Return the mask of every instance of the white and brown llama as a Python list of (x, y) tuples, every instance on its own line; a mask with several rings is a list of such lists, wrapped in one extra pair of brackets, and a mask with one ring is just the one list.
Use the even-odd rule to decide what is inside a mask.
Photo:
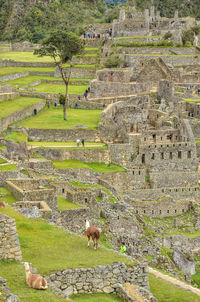
[(38, 290), (43, 289), (47, 289), (48, 287), (47, 280), (43, 277), (37, 274), (32, 274), (30, 271), (29, 263), (27, 262), (24, 263), (26, 274), (26, 282), (28, 286)]
[(5, 208), (6, 206), (5, 202), (1, 200), (0, 201), (0, 208)]
[(92, 238), (93, 242), (93, 246), (95, 250), (96, 250), (98, 246), (98, 242), (100, 238), (100, 231), (97, 227), (93, 226), (90, 226), (90, 224), (88, 220), (85, 220), (86, 226), (86, 235), (88, 238), (88, 248), (90, 244), (90, 238)]

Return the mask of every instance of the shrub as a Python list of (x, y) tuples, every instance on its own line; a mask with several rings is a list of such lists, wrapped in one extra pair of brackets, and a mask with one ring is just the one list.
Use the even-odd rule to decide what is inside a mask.
[(118, 67), (122, 64), (122, 60), (120, 58), (118, 54), (111, 54), (106, 60), (104, 64), (105, 67), (108, 68), (113, 68)]
[(163, 37), (164, 40), (168, 40), (168, 39), (172, 38), (172, 33), (168, 31)]
[[(185, 30), (182, 35), (182, 39), (183, 45), (187, 46), (188, 44), (190, 47), (193, 43), (194, 37), (194, 32), (191, 30)], [(190, 45), (189, 44), (190, 42)]]

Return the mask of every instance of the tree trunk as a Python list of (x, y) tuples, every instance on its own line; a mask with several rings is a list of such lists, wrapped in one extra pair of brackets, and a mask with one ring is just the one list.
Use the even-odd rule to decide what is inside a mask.
[(70, 61), (70, 67), (68, 76), (66, 81), (65, 82), (66, 88), (65, 101), (63, 107), (64, 120), (66, 120), (66, 111), (69, 100), (69, 96), (68, 91), (70, 79), (72, 70), (72, 65)]

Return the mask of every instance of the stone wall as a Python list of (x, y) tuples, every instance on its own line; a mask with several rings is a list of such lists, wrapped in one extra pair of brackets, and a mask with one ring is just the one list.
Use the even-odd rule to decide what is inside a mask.
[(36, 49), (40, 47), (40, 45), (38, 44), (33, 44), (27, 41), (23, 41), (25, 42), (12, 43), (11, 46), (11, 51), (22, 52), (32, 52)]
[[(96, 77), (96, 73), (97, 69), (94, 67), (79, 67), (75, 68), (72, 68), (71, 77), (72, 78), (80, 78), (91, 79)], [(54, 76), (57, 78), (60, 78), (61, 76), (59, 71), (57, 67), (55, 70)], [(69, 70), (67, 67), (65, 70), (66, 74), (68, 74)]]
[(5, 85), (1, 85), (0, 88), (0, 93), (12, 93), (13, 89), (12, 90), (12, 85), (8, 84), (3, 84)]
[(76, 65), (77, 63), (77, 65), (82, 64), (95, 64), (99, 63), (99, 61), (100, 57), (98, 56), (76, 56), (78, 57), (74, 57), (72, 61), (72, 63)]
[(103, 162), (108, 163), (110, 162), (109, 151), (105, 149), (85, 149), (87, 148), (79, 149), (59, 149), (41, 148), (37, 148), (37, 153), (38, 153), (49, 160), (68, 160), (73, 159), (80, 160), (86, 162)]
[(0, 213), (0, 259), (14, 259), (18, 261), (22, 261), (22, 255), (20, 247), (20, 245), (16, 228), (15, 220), (7, 216)]
[(52, 289), (64, 294), (67, 296), (74, 294), (102, 292), (109, 293), (115, 292), (117, 288), (119, 283), (122, 284), (129, 283), (138, 285), (147, 289), (149, 289), (148, 278), (148, 268), (140, 264), (137, 264), (129, 267), (123, 263), (115, 262), (111, 265), (101, 265), (95, 268), (86, 268), (71, 270), (73, 269), (67, 269), (63, 271), (59, 271), (49, 276), (50, 281), (50, 285)]
[(85, 229), (85, 219), (89, 219), (87, 218), (90, 217), (90, 209), (88, 208), (79, 208), (75, 209), (60, 211), (58, 215), (56, 217), (56, 224), (59, 226), (61, 226), (67, 230), (75, 232), (83, 232)]
[(3, 82), (4, 82), (17, 79), (23, 77), (25, 77), (29, 75), (29, 74), (28, 70), (27, 72), (14, 73), (10, 74), (5, 74), (7, 75), (0, 76), (0, 81)]
[[(133, 285), (127, 285), (127, 288), (126, 285), (122, 286), (123, 285), (119, 285), (119, 286), (117, 289), (117, 294), (120, 299), (124, 302), (130, 302), (145, 301), (158, 302), (157, 300), (147, 289)], [(130, 290), (130, 291), (128, 290), (129, 288)]]
[[(118, 47), (117, 51), (120, 53), (129, 54), (154, 54), (163, 55), (161, 54), (168, 55), (166, 54), (173, 55), (194, 55), (199, 53), (196, 53), (196, 49), (192, 47), (187, 48), (187, 47), (146, 47)], [(124, 42), (124, 39), (123, 40)]]
[(84, 130), (64, 129), (40, 129), (28, 128), (30, 129), (25, 128), (28, 134), (28, 140), (31, 141), (53, 141), (57, 142), (72, 141), (76, 141), (77, 139), (84, 138), (86, 142), (98, 142), (99, 140), (99, 136), (98, 131), (94, 130)]
[(0, 62), (0, 67), (55, 67), (55, 64), (53, 63), (34, 62), (19, 62), (12, 60), (4, 60), (6, 59), (2, 60), (2, 62)]
[(146, 92), (150, 90), (152, 86), (152, 82), (140, 83), (124, 83), (122, 86), (120, 82), (102, 81), (93, 80), (91, 83), (90, 90), (90, 96), (92, 97), (120, 95), (132, 95), (137, 93)]
[(34, 109), (38, 109), (36, 110), (39, 111), (44, 108), (45, 104), (45, 102), (43, 101), (41, 102), (40, 102), (28, 107), (21, 110), (13, 113), (4, 118), (3, 117), (0, 121), (0, 132), (6, 130), (9, 125), (10, 124), (22, 119), (33, 114)]
[(108, 68), (110, 69), (105, 69), (97, 71), (97, 80), (100, 81), (110, 81), (108, 80), (115, 82), (128, 82), (130, 81), (131, 73), (130, 69), (112, 69)]
[(15, 178), (15, 179), (20, 178), (24, 178), (22, 177), (26, 178), (26, 176), (17, 171), (0, 171), (0, 186), (4, 186), (6, 180), (8, 179)]
[(88, 183), (96, 183), (97, 181), (95, 174), (92, 171), (92, 169), (58, 169), (57, 171), (56, 169), (56, 174), (67, 180), (73, 180)]

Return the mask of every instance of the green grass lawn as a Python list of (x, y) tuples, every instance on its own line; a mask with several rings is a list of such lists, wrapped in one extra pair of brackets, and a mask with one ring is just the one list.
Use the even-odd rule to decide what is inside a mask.
[(156, 278), (153, 274), (149, 274), (150, 291), (151, 291), (153, 295), (157, 298), (159, 302), (198, 302), (200, 301), (200, 297), (195, 294), (191, 293), (172, 284), (166, 281), (159, 278)]
[[(78, 147), (76, 146), (76, 142), (28, 142), (28, 145), (31, 146), (36, 146), (40, 148), (40, 147), (44, 148), (59, 149), (73, 149), (80, 150), (84, 148), (80, 145), (80, 147)], [(107, 149), (107, 145), (101, 143), (89, 142), (85, 142), (85, 149)], [(93, 146), (94, 145), (96, 146)]]
[(13, 194), (13, 193), (10, 192), (7, 188), (1, 187), (0, 188), (0, 199), (4, 201), (10, 205), (14, 204), (13, 203), (17, 202), (17, 200)]
[(76, 295), (72, 295), (71, 298), (72, 298), (74, 302), (118, 302), (122, 301), (117, 295), (113, 294), (109, 294), (97, 293), (99, 294), (94, 294), (86, 295), (88, 294)]
[[(30, 118), (20, 123), (19, 126), (28, 127), (26, 128), (48, 129), (72, 129), (77, 125), (84, 125), (88, 127), (88, 130), (97, 129), (99, 121), (101, 110), (92, 110), (74, 109), (68, 108), (67, 111), (67, 119), (65, 122), (63, 119), (63, 111), (62, 107), (58, 108), (53, 108), (47, 109), (33, 117)], [(1, 107), (1, 102), (0, 105)]]
[(19, 97), (19, 98), (2, 102), (0, 102), (0, 119), (9, 115), (17, 111), (19, 111), (23, 109), (38, 103), (44, 100), (41, 100), (43, 99), (24, 97)]
[[(66, 86), (61, 84), (45, 83), (41, 83), (41, 84), (34, 87), (34, 90), (35, 88), (36, 92), (50, 93), (57, 93), (65, 94), (66, 88)], [(80, 94), (80, 95), (84, 94), (85, 90), (87, 89), (89, 85), (69, 85), (69, 94)]]
[(195, 99), (187, 98), (182, 99), (184, 100), (188, 103), (200, 103), (200, 98)]
[[(13, 80), (7, 81), (3, 83), (8, 84), (13, 84), (11, 85), (15, 88), (17, 84), (20, 87), (25, 87), (23, 86), (29, 85), (34, 82), (39, 81), (49, 80), (50, 81), (60, 81), (58, 82), (63, 83), (62, 80), (63, 82), (62, 78), (55, 78), (52, 76), (48, 76), (31, 75), (24, 77)], [(72, 78), (71, 77), (70, 82), (84, 82), (89, 80), (81, 78), (80, 79), (76, 78)]]
[(7, 148), (5, 147), (7, 146), (2, 145), (1, 147), (0, 145), (0, 151), (1, 151)]
[(14, 141), (18, 143), (25, 143), (27, 140), (27, 135), (24, 133), (16, 131), (12, 131), (8, 133), (4, 138), (5, 140), (9, 140)]
[(17, 171), (17, 168), (15, 164), (8, 164), (4, 165), (0, 165), (0, 171)]
[(77, 204), (71, 202), (65, 198), (61, 196), (57, 196), (58, 200), (58, 208), (60, 211), (65, 210), (69, 210), (78, 208), (82, 207), (81, 205)]
[(8, 162), (2, 158), (0, 158), (0, 164), (3, 164)]
[[(23, 261), (27, 261), (32, 263), (33, 267), (36, 267), (41, 274), (48, 275), (55, 271), (70, 268), (74, 269), (77, 268), (95, 267), (99, 265), (104, 265), (113, 263), (115, 261), (122, 261), (129, 264), (133, 263), (129, 259), (125, 258), (120, 255), (113, 253), (100, 246), (98, 250), (94, 252), (92, 247), (88, 249), (87, 244), (87, 240), (85, 236), (81, 237), (74, 234), (71, 234), (55, 226), (49, 224), (45, 221), (41, 219), (28, 219), (9, 206), (5, 208), (1, 208), (0, 212), (9, 216), (15, 219), (23, 256)], [(2, 271), (3, 263), (0, 261), (0, 268), (1, 276), (4, 277)]]
[(120, 166), (117, 165), (112, 163), (108, 165), (102, 162), (100, 163), (89, 163), (78, 160), (73, 159), (71, 160), (57, 161), (53, 161), (55, 169), (87, 169), (91, 168), (93, 172), (101, 173), (112, 172), (125, 172), (126, 170)]
[(0, 70), (0, 76), (2, 76), (8, 74), (19, 73), (28, 71), (39, 72), (54, 72), (55, 68), (53, 67), (1, 67)]
[(53, 59), (52, 58), (47, 56), (43, 57), (40, 57), (36, 55), (32, 55), (34, 54), (31, 52), (3, 52), (1, 53), (0, 54), (0, 59), (7, 59), (22, 62), (37, 62), (50, 63), (54, 63)]
[[(75, 187), (78, 188), (82, 189), (93, 188), (97, 188), (101, 189), (109, 196), (109, 200), (111, 203), (118, 202), (118, 201), (112, 194), (108, 189), (103, 186), (99, 184), (89, 184), (83, 183), (76, 181), (71, 181), (70, 184)], [(102, 200), (102, 198), (96, 197), (96, 200), (99, 202), (103, 201)]]

